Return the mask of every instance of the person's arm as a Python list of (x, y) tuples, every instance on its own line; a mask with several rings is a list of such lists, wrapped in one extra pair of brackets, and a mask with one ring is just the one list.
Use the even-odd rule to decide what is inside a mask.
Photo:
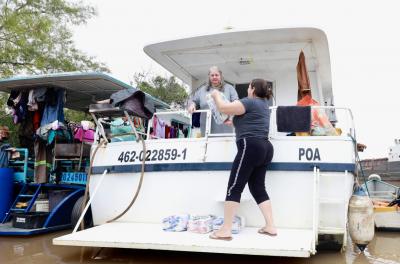
[(197, 107), (195, 106), (200, 105), (200, 91), (201, 87), (199, 90), (197, 90), (193, 96), (189, 101), (187, 109), (189, 113), (194, 113), (192, 112), (196, 111)]
[(193, 101), (189, 101), (188, 108), (187, 106), (187, 111), (190, 113), (194, 113), (192, 112), (196, 111), (196, 105)]
[(239, 98), (239, 97), (236, 90), (233, 86), (230, 85), (230, 101), (232, 102), (240, 99)]
[(219, 92), (215, 90), (211, 93), (211, 95), (214, 100), (219, 111), (225, 114), (232, 115), (241, 115), (245, 113), (246, 111), (244, 105), (238, 100), (237, 100), (233, 102), (227, 102), (222, 99), (220, 92)]

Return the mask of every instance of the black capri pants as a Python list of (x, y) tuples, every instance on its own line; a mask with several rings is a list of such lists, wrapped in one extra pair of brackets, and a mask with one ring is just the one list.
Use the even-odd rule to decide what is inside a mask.
[(273, 146), (268, 139), (250, 137), (248, 138), (241, 139), (236, 142), (238, 151), (233, 163), (227, 189), (226, 201), (231, 201), (240, 202), (241, 195), (247, 182), (249, 186), (249, 189), (257, 204), (259, 204), (270, 199), (265, 188), (265, 178), (267, 167), (270, 163), (272, 159), (274, 150), (273, 151)]

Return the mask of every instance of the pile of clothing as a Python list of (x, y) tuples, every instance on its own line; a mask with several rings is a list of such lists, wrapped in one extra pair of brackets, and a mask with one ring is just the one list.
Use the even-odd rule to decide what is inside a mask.
[[(330, 121), (324, 109), (315, 108), (317, 109), (311, 109), (311, 125), (309, 134), (313, 136), (338, 136), (339, 132), (335, 128)], [(319, 102), (313, 99), (310, 95), (306, 95), (299, 101), (297, 103), (298, 106), (320, 106)]]
[(175, 215), (169, 216), (165, 218), (162, 220), (163, 226), (163, 230), (166, 231), (170, 231), (177, 232), (186, 231), (190, 215), (188, 214), (182, 214), (180, 215)]
[(216, 216), (210, 215), (191, 215), (189, 219), (187, 230), (191, 232), (202, 234), (208, 233), (212, 231), (213, 229), (213, 221), (215, 217)]
[(95, 127), (94, 123), (86, 120), (81, 120), (80, 124), (70, 123), (69, 125), (71, 129), (73, 132), (74, 139), (80, 142), (91, 143), (95, 142), (94, 141), (95, 131)]
[(35, 135), (37, 135), (49, 144), (51, 144), (55, 136), (49, 132), (65, 127), (64, 113), (63, 109), (65, 101), (65, 89), (49, 88), (36, 88), (38, 89), (26, 90), (16, 90), (11, 91), (7, 104), (12, 115), (14, 124), (20, 124), (19, 131), (18, 133), (21, 146), (33, 151), (33, 140)]
[[(238, 234), (240, 231), (245, 225), (245, 221), (244, 217), (235, 215), (234, 218), (232, 226), (232, 230), (231, 230), (233, 234)], [(213, 230), (219, 230), (224, 222), (224, 218), (222, 217), (216, 217), (213, 221)]]
[(49, 174), (53, 158), (52, 153), (52, 144), (56, 136), (61, 135), (68, 136), (65, 132), (64, 108), (65, 98), (65, 90), (51, 87), (45, 87), (29, 90), (15, 90), (11, 91), (7, 104), (12, 115), (14, 123), (19, 125), (19, 129), (18, 134), (21, 147), (28, 149), (30, 155), (35, 154), (35, 182), (40, 183), (48, 182)]
[[(187, 231), (200, 234), (205, 234), (220, 229), (224, 221), (224, 217), (217, 217), (213, 215), (199, 215), (181, 214), (179, 215), (172, 215), (164, 218), (162, 222), (164, 231), (177, 232)], [(238, 234), (245, 225), (245, 219), (241, 216), (235, 216), (233, 222), (232, 229), (232, 233)]]

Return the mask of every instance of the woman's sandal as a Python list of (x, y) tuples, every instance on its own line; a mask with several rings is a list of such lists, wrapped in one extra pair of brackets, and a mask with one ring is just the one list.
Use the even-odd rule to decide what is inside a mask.
[(277, 233), (271, 233), (267, 231), (266, 231), (262, 228), (258, 230), (258, 233), (265, 235), (272, 236), (277, 236)]
[(211, 239), (220, 240), (227, 241), (231, 241), (233, 239), (232, 236), (226, 237), (217, 236), (214, 231), (213, 233), (209, 235), (210, 240)]

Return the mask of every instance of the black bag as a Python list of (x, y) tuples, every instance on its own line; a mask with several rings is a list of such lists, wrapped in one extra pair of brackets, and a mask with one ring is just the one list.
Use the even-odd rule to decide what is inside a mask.
[(311, 125), (311, 106), (278, 106), (276, 115), (277, 117), (277, 126), (278, 132), (309, 132)]

